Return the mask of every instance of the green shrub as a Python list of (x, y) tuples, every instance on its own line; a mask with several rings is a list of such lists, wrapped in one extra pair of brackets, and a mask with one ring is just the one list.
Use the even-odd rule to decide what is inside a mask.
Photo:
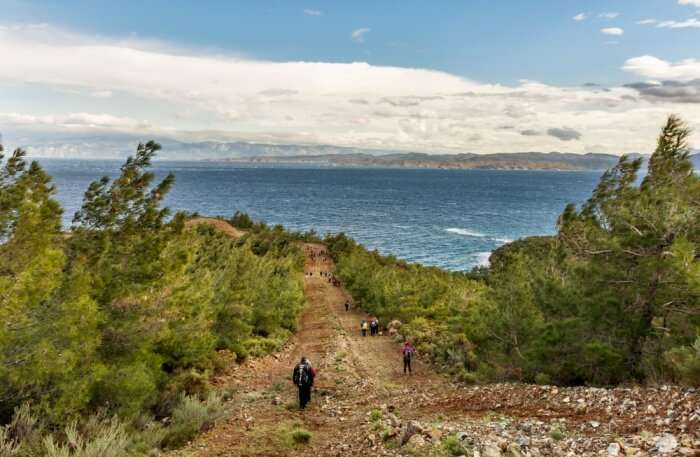
[(172, 416), (171, 423), (163, 440), (163, 446), (167, 448), (173, 448), (181, 446), (191, 439), (198, 433), (211, 427), (214, 423), (228, 415), (229, 411), (219, 394), (212, 391), (204, 402), (193, 396), (182, 395), (180, 402), (175, 408)]
[(381, 410), (377, 409), (373, 409), (370, 413), (370, 421), (374, 422), (379, 421), (382, 419), (383, 415)]
[(456, 457), (467, 454), (467, 450), (459, 439), (454, 435), (449, 435), (444, 439), (442, 444), (444, 449), (451, 456)]
[(686, 346), (673, 349), (665, 353), (665, 361), (671, 368), (678, 381), (691, 386), (700, 387), (700, 336), (698, 336), (692, 346)]
[(535, 383), (539, 385), (548, 385), (552, 383), (551, 378), (548, 374), (540, 372), (539, 374), (538, 372), (534, 379)]
[(457, 380), (463, 384), (472, 385), (477, 384), (478, 380), (476, 373), (467, 371), (468, 370), (462, 370), (458, 373), (457, 378)]
[(564, 432), (559, 429), (554, 429), (550, 431), (549, 435), (552, 439), (556, 441), (560, 441), (564, 439), (566, 436)]
[(10, 434), (8, 430), (4, 427), (0, 427), (0, 457), (13, 457), (18, 455), (20, 450), (20, 445), (14, 439), (10, 438)]
[(70, 424), (64, 430), (65, 438), (59, 441), (52, 435), (48, 435), (44, 440), (44, 449), (46, 457), (123, 457), (126, 453), (130, 440), (123, 424), (115, 420), (101, 422), (100, 426), (88, 433), (79, 431), (76, 421)]
[(312, 434), (308, 431), (304, 429), (299, 428), (292, 431), (291, 435), (292, 441), (295, 445), (301, 445), (308, 444), (312, 438)]

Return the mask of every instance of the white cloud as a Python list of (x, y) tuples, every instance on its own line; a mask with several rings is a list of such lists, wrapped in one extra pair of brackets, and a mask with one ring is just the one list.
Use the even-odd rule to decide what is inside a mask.
[(681, 5), (694, 6), (700, 8), (700, 0), (680, 0), (677, 2)]
[(612, 27), (608, 28), (603, 28), (601, 29), (601, 33), (614, 36), (620, 36), (624, 34), (624, 30), (622, 28), (616, 27)]
[(589, 16), (588, 13), (580, 13), (572, 17), (572, 19), (575, 21), (579, 21), (578, 22), (586, 20), (588, 17)]
[(90, 95), (94, 97), (101, 98), (110, 98), (113, 96), (113, 92), (109, 90), (100, 90), (98, 91), (93, 91)]
[(700, 61), (695, 59), (687, 59), (676, 62), (671, 62), (648, 55), (627, 59), (622, 69), (631, 72), (648, 79), (656, 80), (679, 81), (685, 82), (700, 79)]
[(682, 28), (700, 28), (700, 20), (695, 18), (691, 18), (683, 21), (673, 21), (675, 20), (662, 21), (657, 24), (657, 28), (671, 28), (675, 29)]
[[(510, 152), (531, 150), (585, 152), (595, 145), (596, 150), (615, 152), (647, 152), (653, 145), (658, 127), (669, 112), (678, 112), (700, 132), (700, 104), (685, 100), (682, 91), (673, 97), (645, 98), (633, 87), (558, 87), (527, 80), (512, 86), (482, 83), (440, 71), (370, 65), (366, 63), (275, 62), (214, 55), (150, 43), (106, 40), (49, 29), (0, 30), (0, 54), (5, 64), (0, 67), (0, 83), (20, 83), (51, 92), (65, 90), (79, 108), (78, 113), (64, 112), (64, 106), (29, 100), (19, 108), (3, 106), (4, 114), (0, 114), (0, 131), (57, 130), (75, 132), (113, 131), (137, 133), (139, 137), (164, 134), (182, 140), (237, 140), (277, 143), (327, 144), (356, 147), (433, 152)], [(670, 63), (647, 55), (626, 61), (624, 69), (646, 79), (668, 79), (687, 80), (700, 77), (700, 64), (692, 60)], [(565, 142), (544, 132), (561, 133), (562, 128), (581, 133), (579, 138)], [(97, 100), (90, 94), (112, 92), (112, 99)], [(501, 127), (516, 123), (518, 128), (505, 130)], [(524, 135), (519, 132), (543, 132), (539, 135)]]
[(599, 14), (599, 17), (605, 19), (614, 19), (620, 16), (620, 13), (616, 12), (605, 12)]
[(322, 16), (323, 14), (323, 12), (319, 10), (311, 9), (304, 9), (303, 12), (305, 15), (312, 16)]
[(0, 123), (7, 126), (14, 127), (61, 127), (71, 129), (89, 129), (130, 131), (150, 129), (153, 126), (147, 121), (141, 121), (125, 117), (114, 116), (109, 114), (83, 113), (84, 112), (55, 115), (47, 115), (39, 116), (16, 113), (6, 113), (0, 112)]
[(646, 20), (641, 20), (636, 22), (636, 24), (641, 25), (649, 25), (658, 23), (659, 21), (655, 19), (644, 19)]
[(355, 41), (359, 43), (363, 43), (365, 40), (365, 35), (370, 32), (371, 28), (362, 27), (364, 28), (359, 28), (352, 31), (351, 36), (351, 38)]

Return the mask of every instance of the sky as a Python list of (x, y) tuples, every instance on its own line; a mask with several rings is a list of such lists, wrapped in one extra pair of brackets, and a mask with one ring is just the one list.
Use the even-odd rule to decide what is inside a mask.
[(690, 141), (700, 147), (700, 0), (550, 0), (340, 1), (100, 1), (0, 0), (0, 130), (6, 142), (29, 146), (49, 138), (58, 141), (117, 136), (171, 138), (183, 141), (241, 141), (281, 144), (316, 144), (435, 153), (540, 151), (629, 153), (651, 151), (660, 126), (669, 113), (679, 113), (696, 131)]

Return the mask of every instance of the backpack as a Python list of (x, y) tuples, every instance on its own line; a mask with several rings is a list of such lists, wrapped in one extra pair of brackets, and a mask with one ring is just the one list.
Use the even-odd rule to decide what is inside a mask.
[(301, 387), (303, 386), (307, 386), (311, 384), (311, 377), (309, 371), (309, 367), (305, 364), (300, 363), (296, 368), (294, 372), (294, 378), (293, 380), (296, 385)]
[(403, 355), (404, 359), (411, 359), (413, 351), (413, 348), (409, 346), (403, 348)]

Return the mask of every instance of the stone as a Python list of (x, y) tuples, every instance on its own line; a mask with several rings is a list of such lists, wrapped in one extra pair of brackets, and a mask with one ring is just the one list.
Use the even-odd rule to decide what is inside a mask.
[(408, 444), (414, 447), (423, 447), (427, 444), (424, 438), (421, 434), (416, 434), (412, 436), (411, 437), (406, 444)]
[(419, 422), (415, 421), (409, 421), (403, 424), (399, 438), (399, 444), (402, 446), (408, 442), (412, 436), (423, 432), (423, 428)]
[(660, 453), (664, 454), (668, 453), (672, 453), (678, 446), (678, 442), (675, 436), (669, 433), (664, 433), (657, 438), (654, 444), (654, 448)]
[(607, 455), (609, 456), (616, 457), (620, 455), (621, 448), (619, 444), (617, 443), (610, 443), (608, 447), (607, 448)]
[(487, 443), (482, 447), (481, 451), (481, 455), (484, 457), (501, 457), (501, 452), (500, 448), (496, 445), (492, 443)]
[(507, 455), (510, 457), (524, 457), (525, 455), (522, 451), (520, 447), (517, 443), (512, 443), (508, 445), (507, 450)]

